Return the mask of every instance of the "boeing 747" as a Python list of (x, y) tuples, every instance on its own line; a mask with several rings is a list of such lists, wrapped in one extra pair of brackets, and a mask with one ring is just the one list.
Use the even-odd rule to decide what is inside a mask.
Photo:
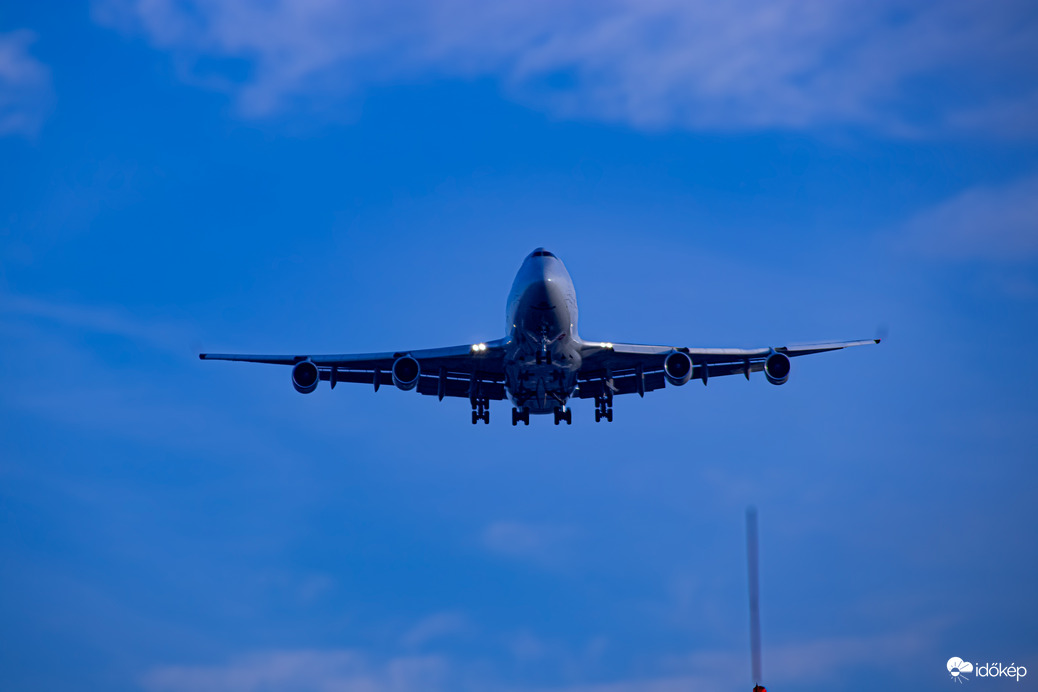
[(490, 400), (511, 400), (513, 425), (529, 423), (531, 414), (553, 414), (555, 424), (572, 423), (571, 398), (595, 399), (595, 421), (612, 421), (614, 395), (645, 394), (669, 385), (681, 386), (696, 378), (705, 384), (713, 377), (761, 372), (771, 384), (782, 385), (790, 378), (790, 358), (880, 342), (875, 339), (744, 349), (628, 344), (582, 340), (577, 334), (577, 303), (573, 283), (565, 266), (552, 252), (540, 247), (526, 257), (514, 281), (506, 309), (506, 337), (493, 341), (449, 347), (366, 354), (286, 355), (199, 354), (201, 359), (289, 365), (293, 387), (302, 394), (314, 392), (320, 382), (368, 384), (376, 391), (385, 384), (431, 396), (467, 398), (471, 405), (471, 423), (490, 422)]

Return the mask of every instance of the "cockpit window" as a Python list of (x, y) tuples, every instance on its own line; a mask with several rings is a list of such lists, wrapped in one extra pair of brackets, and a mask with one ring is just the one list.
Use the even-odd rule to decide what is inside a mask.
[(539, 257), (543, 256), (555, 258), (555, 255), (549, 251), (542, 249), (537, 249), (532, 254), (533, 257)]

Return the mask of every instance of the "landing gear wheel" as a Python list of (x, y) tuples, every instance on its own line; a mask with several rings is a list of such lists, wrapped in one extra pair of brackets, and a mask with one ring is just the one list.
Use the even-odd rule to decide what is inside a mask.
[(530, 410), (526, 407), (520, 408), (512, 408), (512, 425), (515, 426), (521, 421), (525, 425), (529, 425)]
[(563, 420), (569, 425), (572, 421), (572, 410), (560, 407), (554, 410), (554, 419), (555, 425), (559, 425)]
[(595, 422), (600, 422), (603, 418), (610, 422), (613, 420), (613, 410), (611, 404), (611, 396), (601, 396), (596, 398)]
[(471, 420), (473, 425), (477, 424), (481, 419), (485, 424), (489, 424), (489, 399), (483, 398), (472, 400), (472, 416)]

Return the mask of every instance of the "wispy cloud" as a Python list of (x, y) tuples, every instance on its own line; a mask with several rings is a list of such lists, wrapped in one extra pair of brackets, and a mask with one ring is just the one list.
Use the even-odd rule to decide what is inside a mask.
[(189, 324), (158, 317), (142, 317), (120, 307), (64, 303), (24, 295), (0, 295), (0, 357), (0, 373), (13, 385), (0, 392), (0, 408), (28, 412), (68, 429), (102, 431), (117, 437), (175, 449), (212, 451), (221, 447), (277, 459), (295, 458), (291, 447), (284, 447), (275, 431), (218, 406), (211, 406), (201, 394), (203, 382), (196, 384), (200, 389), (183, 391), (176, 386), (198, 375), (196, 349), (190, 348), (197, 334)]
[(21, 318), (37, 323), (50, 323), (58, 327), (124, 338), (145, 343), (152, 348), (184, 355), (186, 345), (194, 339), (190, 329), (185, 325), (167, 321), (146, 320), (132, 315), (119, 307), (80, 305), (50, 301), (38, 298), (13, 294), (0, 294), (0, 318)]
[(447, 663), (436, 657), (405, 657), (376, 662), (354, 650), (281, 650), (243, 656), (225, 664), (205, 665), (166, 666), (152, 670), (142, 678), (142, 686), (150, 692), (270, 692), (283, 690), (297, 692), (331, 692), (337, 690), (354, 690), (358, 692), (434, 692), (442, 688)]
[[(853, 670), (872, 667), (876, 660), (883, 660), (886, 666), (895, 667), (918, 660), (932, 638), (925, 636), (921, 631), (892, 633), (858, 637), (837, 637), (798, 642), (769, 648), (767, 652), (767, 668), (764, 672), (765, 680), (804, 685), (843, 679)], [(670, 674), (598, 684), (576, 685), (551, 688), (552, 692), (676, 692), (695, 689), (707, 692), (730, 690), (747, 681), (749, 674), (749, 656), (747, 651), (730, 651), (718, 650), (697, 652), (681, 659), (669, 661), (663, 666), (676, 671)]]
[(953, 197), (919, 213), (907, 222), (902, 232), (904, 242), (912, 249), (934, 258), (957, 260), (976, 259), (1009, 262), (1027, 262), (1038, 258), (1038, 175), (999, 186), (983, 186), (968, 189)]
[(922, 4), (899, 0), (841, 3), (792, 0), (741, 0), (725, 3), (649, 0), (501, 3), (454, 0), (432, 3), (397, 0), (370, 6), (320, 0), (257, 2), (250, 0), (97, 0), (95, 14), (102, 23), (145, 36), (155, 47), (172, 52), (189, 80), (233, 93), (244, 116), (261, 117), (293, 110), (301, 102), (357, 99), (369, 86), (432, 78), (496, 77), (513, 98), (556, 115), (610, 121), (638, 127), (731, 130), (833, 126), (864, 127), (889, 134), (917, 136), (966, 128), (1006, 135), (1038, 134), (1032, 107), (1038, 97), (1038, 15), (1029, 3), (1013, 0), (982, 4), (961, 0)]
[(52, 104), (53, 95), (49, 68), (29, 53), (29, 48), (36, 39), (36, 35), (27, 29), (6, 33), (0, 33), (0, 136), (11, 135), (33, 136), (38, 132)]
[(430, 615), (411, 627), (403, 636), (401, 642), (405, 647), (416, 648), (438, 639), (467, 632), (472, 629), (472, 625), (464, 615), (454, 612), (444, 612)]
[(483, 545), (492, 552), (509, 558), (531, 562), (543, 566), (557, 566), (564, 560), (570, 543), (575, 534), (575, 530), (568, 527), (507, 521), (500, 521), (491, 524), (484, 529), (481, 538)]
[[(708, 692), (729, 690), (748, 679), (748, 653), (722, 650), (700, 651), (679, 659), (657, 660), (652, 666), (668, 672), (629, 677), (606, 682), (548, 685), (507, 682), (482, 663), (471, 662), (464, 664), (441, 656), (402, 656), (379, 659), (357, 648), (326, 650), (276, 650), (242, 655), (222, 664), (160, 666), (143, 675), (142, 687), (150, 692), (330, 692), (337, 689), (361, 692), (435, 692), (442, 689), (512, 692), (675, 692), (693, 690)], [(881, 659), (887, 668), (913, 664), (923, 657), (929, 638), (921, 633), (896, 633), (871, 636), (822, 639), (772, 647), (768, 652), (766, 679), (788, 683), (811, 684), (841, 679), (856, 669), (868, 668)], [(582, 665), (569, 666), (569, 678), (582, 678)]]

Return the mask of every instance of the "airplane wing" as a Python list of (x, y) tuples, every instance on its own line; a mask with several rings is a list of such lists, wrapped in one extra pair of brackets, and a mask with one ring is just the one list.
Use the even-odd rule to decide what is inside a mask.
[(291, 355), (257, 355), (200, 353), (201, 360), (220, 360), (293, 366), (292, 379), (297, 390), (306, 393), (314, 390), (318, 381), (328, 381), (333, 389), (340, 382), (358, 383), (372, 385), (376, 391), (382, 385), (393, 385), (393, 365), (406, 356), (414, 360), (413, 370), (398, 369), (405, 382), (415, 381), (412, 387), (422, 394), (438, 396), (442, 400), (443, 396), (499, 400), (505, 398), (503, 360), (505, 339), (480, 344), (393, 352), (361, 354)]
[(878, 344), (880, 339), (817, 343), (748, 349), (728, 348), (696, 348), (671, 346), (586, 342), (582, 351), (583, 363), (578, 378), (580, 399), (618, 394), (640, 393), (662, 388), (668, 383), (677, 385), (684, 384), (691, 379), (699, 379), (705, 384), (713, 377), (742, 373), (748, 380), (751, 372), (764, 371), (769, 381), (775, 384), (783, 384), (789, 376), (789, 358), (863, 345)]

